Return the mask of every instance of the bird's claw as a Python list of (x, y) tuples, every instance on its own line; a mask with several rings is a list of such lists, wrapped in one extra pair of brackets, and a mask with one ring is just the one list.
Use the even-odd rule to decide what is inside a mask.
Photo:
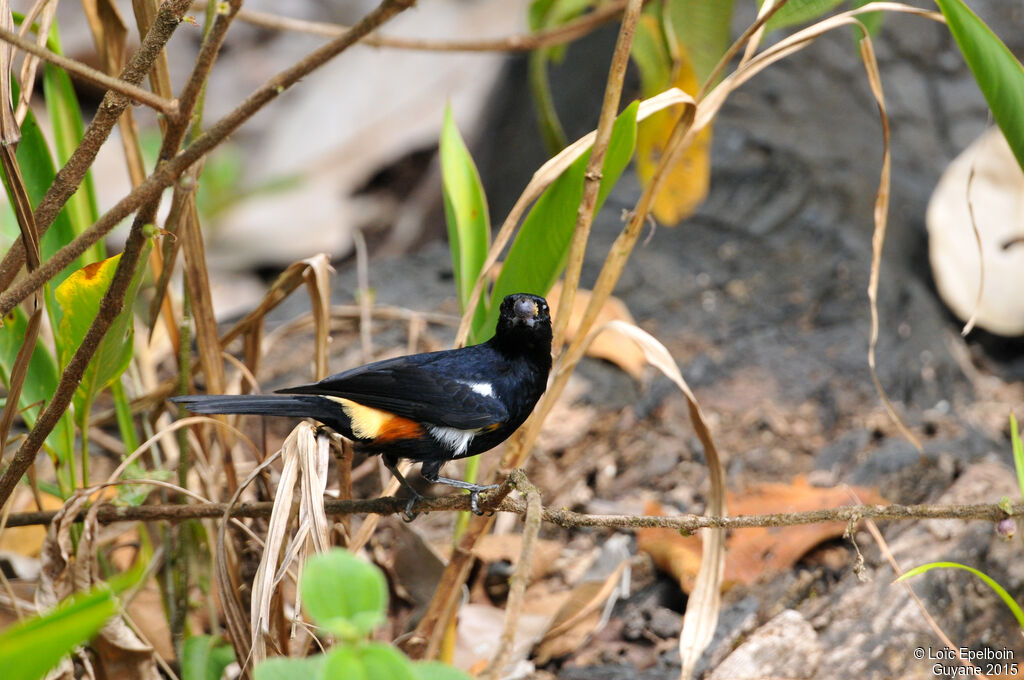
[(410, 497), (402, 513), (402, 519), (407, 523), (409, 523), (416, 519), (420, 513), (412, 511), (412, 509), (416, 502), (422, 499), (422, 496), (416, 496)]
[[(497, 484), (492, 484), (470, 490), (471, 510), (475, 516), (483, 516), (485, 513), (479, 509), (479, 500), (480, 494), (501, 487)], [(489, 516), (493, 516), (495, 510), (491, 510), (486, 514)]]

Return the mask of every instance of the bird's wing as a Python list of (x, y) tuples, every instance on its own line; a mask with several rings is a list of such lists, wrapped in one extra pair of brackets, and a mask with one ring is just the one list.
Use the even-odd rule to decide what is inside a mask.
[(374, 363), (331, 376), (321, 382), (279, 390), (287, 394), (316, 394), (347, 399), (359, 404), (425, 423), (461, 429), (474, 429), (491, 426), (508, 420), (508, 411), (496, 393), (492, 383), (477, 376), (488, 375), (487, 363), (496, 360), (488, 354), (468, 351), (467, 349), (401, 357)]

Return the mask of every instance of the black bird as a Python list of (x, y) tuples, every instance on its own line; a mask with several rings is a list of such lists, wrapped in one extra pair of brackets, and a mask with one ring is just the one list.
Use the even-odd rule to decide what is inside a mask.
[(423, 478), (470, 491), (473, 511), (478, 513), (478, 493), (497, 487), (473, 484), (440, 476), (441, 467), (447, 461), (478, 455), (505, 441), (527, 418), (544, 391), (551, 366), (552, 327), (548, 306), (543, 297), (523, 293), (506, 296), (501, 304), (495, 335), (484, 343), (463, 348), (404, 356), (372, 363), (325, 378), (320, 382), (283, 389), (272, 395), (197, 395), (171, 398), (192, 412), (204, 414), (248, 414), (311, 417), (353, 441), (357, 451), (382, 455), (386, 467), (413, 494), (405, 513), (410, 519), (412, 504), (421, 497), (396, 468), (400, 458), (421, 462)]

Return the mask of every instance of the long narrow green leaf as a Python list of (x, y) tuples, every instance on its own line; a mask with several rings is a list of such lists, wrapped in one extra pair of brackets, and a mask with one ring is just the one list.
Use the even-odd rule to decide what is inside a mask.
[(1014, 615), (1020, 627), (1024, 630), (1024, 611), (1001, 585), (982, 571), (969, 566), (954, 562), (933, 562), (916, 567), (908, 571), (898, 578), (896, 582), (908, 579), (936, 568), (953, 568), (965, 570), (975, 575), (993, 590), (1004, 602)]
[[(493, 290), (488, 314), (484, 322), (474, 326), (470, 336), (471, 343), (480, 342), (493, 334), (501, 301), (508, 293), (525, 292), (546, 295), (560, 275), (565, 265), (580, 203), (582, 199), (584, 175), (590, 155), (589, 150), (573, 163), (540, 197), (527, 216), (509, 252)], [(596, 210), (600, 207), (632, 157), (636, 141), (636, 118), (638, 103), (634, 101), (616, 120), (605, 159)]]
[(38, 680), (59, 662), (72, 648), (88, 639), (100, 629), (108, 618), (115, 614), (117, 606), (110, 589), (105, 588), (74, 596), (47, 614), (30, 618), (9, 628), (0, 635), (0, 664), (5, 680)]
[[(46, 64), (43, 71), (43, 88), (47, 109), (54, 134), (54, 150), (58, 164), (64, 165), (80, 142), (84, 133), (83, 120), (76, 93), (66, 72), (62, 69)], [(99, 219), (99, 214), (94, 184), (91, 169), (85, 175), (83, 182), (67, 203), (69, 218), (76, 233), (81, 233)], [(94, 261), (102, 257), (102, 251), (98, 251), (87, 261)], [(96, 245), (102, 245), (102, 241)]]
[(978, 84), (992, 112), (994, 119), (1004, 134), (1020, 166), (1024, 170), (1024, 67), (987, 25), (960, 0), (935, 0), (945, 17), (950, 30)]
[(447, 107), (440, 141), (440, 163), (442, 175), (444, 204), (456, 285), (461, 310), (464, 310), (487, 255), (490, 239), (490, 225), (487, 202), (476, 166), (457, 128), (450, 107)]

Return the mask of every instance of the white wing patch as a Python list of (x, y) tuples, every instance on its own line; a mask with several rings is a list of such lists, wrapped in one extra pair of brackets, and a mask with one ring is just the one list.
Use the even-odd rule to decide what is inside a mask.
[(438, 426), (429, 426), (429, 430), (432, 436), (440, 443), (451, 450), (454, 457), (461, 457), (465, 455), (472, 440), (477, 432), (473, 430), (464, 430), (450, 427)]
[(484, 382), (462, 382), (466, 385), (474, 392), (482, 396), (492, 398), (495, 396), (494, 390), (491, 384)]

